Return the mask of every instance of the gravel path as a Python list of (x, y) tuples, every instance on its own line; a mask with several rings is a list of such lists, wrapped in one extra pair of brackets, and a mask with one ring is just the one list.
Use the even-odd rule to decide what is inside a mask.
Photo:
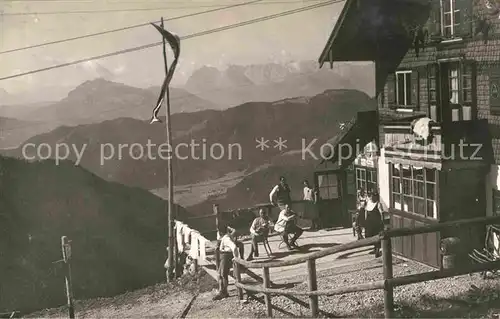
[[(75, 306), (77, 318), (142, 318), (147, 317), (178, 318), (193, 296), (197, 295), (186, 318), (261, 318), (266, 317), (263, 295), (252, 296), (246, 303), (238, 301), (234, 290), (231, 297), (220, 301), (212, 301), (216, 285), (215, 281), (203, 271), (197, 275), (184, 278), (177, 284), (160, 284), (140, 290), (123, 294), (112, 298), (104, 298), (85, 301), (77, 301)], [(395, 288), (396, 316), (407, 318), (441, 318), (445, 317), (466, 318), (499, 318), (496, 314), (500, 313), (500, 279), (482, 280), (478, 274), (444, 279)], [(383, 291), (370, 291), (336, 296), (319, 298), (319, 307), (322, 317), (361, 317), (366, 318), (383, 317)], [(354, 265), (330, 269), (318, 273), (318, 289), (325, 289), (382, 279), (381, 258)], [(272, 296), (272, 302), (274, 307), (273, 316), (278, 317), (308, 317), (310, 313), (308, 307), (308, 297), (297, 297), (295, 301), (283, 296)], [(394, 276), (408, 275), (432, 270), (432, 268), (410, 261), (395, 260)], [(41, 311), (27, 316), (32, 317), (54, 318), (67, 316), (66, 307)], [(300, 290), (308, 289), (304, 277), (291, 289)]]
[[(496, 279), (483, 280), (479, 275), (475, 274), (443, 279), (424, 283), (414, 284), (396, 288), (394, 294), (397, 316), (408, 318), (441, 318), (446, 317), (469, 318), (494, 318), (500, 311), (500, 280)], [(383, 292), (379, 290), (318, 298), (322, 317), (361, 317), (366, 318), (383, 317)], [(213, 294), (208, 293), (189, 315), (193, 317), (225, 318), (230, 317), (265, 317), (265, 308), (262, 296), (257, 296), (258, 301), (251, 297), (247, 304), (240, 303), (234, 293), (231, 298), (221, 301), (214, 302), (209, 299)], [(380, 258), (354, 266), (337, 268), (318, 273), (318, 289), (327, 289), (376, 280), (383, 279)], [(296, 297), (303, 305), (283, 296), (272, 296), (272, 303), (275, 308), (272, 314), (276, 317), (306, 317), (310, 314), (307, 297)], [(413, 262), (399, 260), (394, 266), (394, 277), (413, 274), (434, 270), (432, 268)], [(291, 289), (298, 290), (307, 289), (307, 283), (303, 282)]]
[[(186, 307), (194, 296), (207, 291), (211, 291), (216, 284), (211, 277), (202, 272), (194, 276), (187, 276), (183, 278), (178, 282), (173, 284), (160, 284), (139, 290), (122, 294), (111, 298), (100, 298), (88, 300), (77, 300), (75, 303), (75, 314), (76, 318), (142, 318), (146, 317), (179, 318)], [(26, 316), (28, 318), (56, 318), (67, 317), (67, 307), (59, 307), (59, 308), (43, 310)]]

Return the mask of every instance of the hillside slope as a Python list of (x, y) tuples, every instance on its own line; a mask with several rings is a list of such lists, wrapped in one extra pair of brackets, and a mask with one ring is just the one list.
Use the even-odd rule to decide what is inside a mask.
[[(107, 182), (70, 162), (61, 162), (58, 167), (51, 161), (29, 163), (19, 160), (0, 157), (0, 276), (0, 312), (14, 309), (24, 311), (60, 305), (65, 303), (63, 272), (53, 262), (61, 259), (60, 236), (68, 236), (72, 241), (74, 293), (77, 298), (87, 298), (99, 296), (108, 296), (161, 281), (164, 277), (163, 267), (167, 238), (166, 227), (167, 223), (166, 202), (144, 190)], [(182, 208), (177, 207), (179, 214), (186, 214)]]
[[(351, 90), (330, 90), (310, 98), (299, 98), (287, 99), (275, 102), (255, 102), (247, 103), (222, 111), (206, 111), (202, 117), (199, 113), (184, 114), (186, 118), (182, 130), (173, 120), (174, 128), (177, 134), (173, 145), (180, 145), (178, 154), (174, 154), (175, 185), (183, 185), (216, 179), (233, 172), (251, 170), (266, 164), (274, 157), (291, 150), (299, 150), (315, 138), (321, 141), (326, 141), (338, 132), (340, 123), (350, 119), (359, 111), (370, 110), (375, 107), (375, 101), (362, 92)], [(167, 174), (165, 160), (159, 157), (158, 151), (159, 145), (166, 143), (164, 125), (151, 125), (147, 122), (131, 119), (117, 119), (96, 124), (59, 128), (51, 132), (34, 137), (26, 142), (37, 144), (46, 143), (54, 146), (58, 143), (78, 146), (87, 145), (81, 165), (105, 179), (148, 189), (156, 189), (164, 186)], [(114, 157), (101, 163), (101, 145), (110, 143), (115, 147)], [(256, 139), (267, 138), (269, 148), (263, 150), (256, 148)], [(274, 140), (280, 139), (286, 140), (286, 149), (276, 149)], [(144, 152), (141, 156), (139, 147), (130, 156), (130, 146), (134, 143), (140, 143)], [(146, 149), (148, 142), (156, 145), (152, 149), (152, 156), (148, 156)], [(125, 145), (120, 157), (118, 150), (120, 145)], [(210, 152), (211, 147), (216, 145), (214, 153)], [(17, 149), (17, 156), (21, 156), (21, 149)], [(32, 148), (29, 155), (35, 155)], [(194, 142), (199, 146), (190, 147)], [(205, 150), (201, 145), (206, 145)], [(75, 160), (74, 156), (69, 158)]]

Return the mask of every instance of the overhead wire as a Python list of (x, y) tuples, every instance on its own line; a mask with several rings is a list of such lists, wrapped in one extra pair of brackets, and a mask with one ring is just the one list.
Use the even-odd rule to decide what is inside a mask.
[[(225, 26), (185, 35), (180, 37), (181, 40), (186, 40), (198, 37), (229, 30), (265, 21), (303, 12), (327, 6), (336, 3), (342, 2), (345, 0), (330, 0), (318, 4), (306, 6), (299, 8), (257, 18)], [(144, 50), (161, 45), (162, 45), (162, 41), (157, 42), (130, 48), (99, 55), (81, 59), (48, 67), (37, 69), (8, 76), (0, 77), (0, 80), (5, 80), (52, 70), (79, 64), (87, 62), (124, 54)]]
[[(146, 8), (111, 9), (82, 10), (78, 10), (70, 11), (72, 10), (60, 11), (43, 11), (21, 12), (11, 12), (3, 13), (4, 16), (17, 16), (40, 15), (50, 15), (83, 14), (98, 14), (107, 13), (130, 12), (153, 11), (167, 10), (176, 9), (182, 9), (205, 8), (216, 7), (229, 6), (226, 2), (225, 4), (195, 4), (188, 6), (166, 6)], [(315, 2), (319, 2), (323, 0), (289, 0), (275, 1), (272, 0), (263, 2), (257, 4), (260, 5), (281, 4), (294, 3)]]
[[(63, 43), (76, 40), (88, 38), (132, 29), (146, 26), (150, 26), (150, 22), (146, 22), (110, 30), (73, 37), (58, 40), (37, 44), (8, 50), (0, 51), (0, 54), (3, 54), (15, 52), (51, 45)], [(164, 21), (171, 21), (193, 17), (206, 14), (230, 9), (238, 7), (244, 6), (263, 1), (264, 0), (253, 0), (248, 2), (239, 3), (219, 8), (208, 10), (206, 10), (188, 14), (176, 16), (164, 19)], [(152, 21), (152, 23), (160, 23), (160, 19), (156, 21)]]

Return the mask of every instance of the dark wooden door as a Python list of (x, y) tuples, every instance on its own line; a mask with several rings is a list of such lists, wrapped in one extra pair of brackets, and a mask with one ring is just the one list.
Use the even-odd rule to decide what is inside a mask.
[(321, 171), (315, 172), (315, 182), (318, 186), (320, 190), (320, 196), (319, 209), (320, 217), (323, 227), (327, 228), (330, 227), (345, 227), (348, 218), (342, 196), (346, 192), (342, 191), (345, 184), (343, 176), (344, 172), (341, 170), (327, 170), (325, 171)]
[[(393, 238), (392, 241), (393, 251), (407, 258), (438, 268), (440, 267), (440, 253), (439, 248), (440, 236), (439, 231), (435, 233), (431, 233), (418, 235)], [(420, 227), (431, 223), (433, 222), (422, 220), (418, 220), (408, 215), (393, 211), (391, 214), (391, 228), (409, 228)]]

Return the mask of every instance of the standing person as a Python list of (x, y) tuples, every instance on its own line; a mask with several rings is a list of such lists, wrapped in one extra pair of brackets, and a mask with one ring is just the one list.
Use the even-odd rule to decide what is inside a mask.
[[(165, 263), (164, 266), (165, 270), (166, 268), (166, 273), (165, 271), (167, 281), (173, 279), (173, 272), (172, 270), (172, 274), (168, 271), (170, 270), (169, 265), (169, 261), (168, 254), (170, 250), (170, 249), (168, 246), (166, 249), (167, 254), (167, 258)], [(175, 268), (175, 263), (174, 266)], [(169, 277), (170, 275), (170, 279)]]
[(366, 206), (367, 200), (365, 192), (362, 188), (361, 190), (358, 190), (357, 195), (357, 210), (354, 222), (355, 235), (359, 239), (363, 239), (363, 228), (365, 227), (366, 211)]
[(216, 227), (218, 227), (217, 236), (217, 241), (215, 251), (216, 262), (216, 266), (219, 267), (220, 265), (221, 254), (220, 253), (220, 245), (221, 241), (227, 230), (229, 231), (238, 249), (241, 256), (244, 256), (244, 245), (240, 240), (239, 242), (238, 237), (235, 229), (229, 226), (227, 222), (222, 222)]
[(280, 210), (284, 210), (286, 205), (291, 205), (291, 198), (290, 193), (291, 191), (289, 185), (288, 185), (285, 177), (281, 175), (280, 179), (280, 183), (273, 188), (269, 195), (270, 202), (275, 206), (279, 206)]
[[(303, 234), (303, 229), (297, 226), (296, 223), (297, 215), (291, 210), (290, 205), (285, 205), (285, 208), (281, 211), (279, 215), (278, 220), (275, 225), (275, 231), (282, 234), (282, 238), (288, 249), (299, 248), (295, 241)], [(295, 234), (289, 243), (288, 235)]]
[(258, 247), (258, 243), (263, 241), (267, 239), (270, 230), (271, 222), (265, 210), (261, 208), (259, 211), (259, 217), (255, 218), (250, 228), (250, 232), (252, 240), (252, 243), (250, 253), (246, 260), (249, 261), (253, 260), (254, 256), (257, 257), (259, 256)]
[(309, 181), (305, 180), (304, 179), (303, 186), (304, 184), (303, 193), (303, 200), (306, 201), (305, 203), (307, 215), (312, 221), (311, 230), (315, 230), (319, 229), (318, 214), (315, 199), (314, 189), (310, 187)]
[[(379, 201), (379, 197), (377, 193), (373, 193), (368, 196), (366, 207), (365, 234), (367, 238), (378, 235), (382, 231), (384, 230), (383, 213), (383, 209), (381, 204)], [(370, 253), (375, 255), (375, 257), (381, 257), (380, 246), (380, 241), (374, 245), (374, 250)]]
[(220, 253), (220, 263), (218, 271), (219, 286), (219, 290), (218, 295), (214, 296), (213, 300), (218, 300), (223, 299), (229, 297), (228, 290), (228, 281), (229, 273), (231, 266), (233, 258), (240, 258), (240, 253), (235, 241), (234, 234), (231, 228), (226, 226), (219, 230), (219, 232), (224, 234), (220, 241), (219, 249)]
[(323, 217), (322, 219), (321, 210), (321, 200), (320, 191), (318, 185), (315, 185), (313, 191), (314, 201), (315, 211), (316, 209), (318, 227), (321, 228), (325, 227), (324, 226)]

